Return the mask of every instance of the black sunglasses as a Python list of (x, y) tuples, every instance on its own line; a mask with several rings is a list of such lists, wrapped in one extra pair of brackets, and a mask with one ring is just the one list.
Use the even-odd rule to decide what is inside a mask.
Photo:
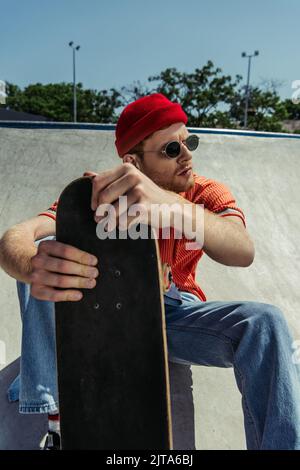
[[(169, 158), (176, 158), (180, 156), (182, 152), (182, 145), (185, 145), (188, 149), (188, 150), (192, 151), (196, 150), (199, 144), (199, 137), (196, 135), (190, 135), (186, 140), (181, 142), (175, 141), (170, 142), (165, 145), (164, 149), (163, 149), (157, 152), (164, 154)], [(140, 153), (152, 152), (156, 152), (151, 150), (147, 150), (149, 151), (143, 151)]]

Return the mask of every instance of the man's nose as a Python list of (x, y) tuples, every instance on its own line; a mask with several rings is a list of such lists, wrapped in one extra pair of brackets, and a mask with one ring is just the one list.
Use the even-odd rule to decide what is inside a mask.
[(182, 165), (182, 164), (186, 162), (190, 162), (192, 159), (192, 153), (182, 142), (182, 152), (180, 156), (178, 157), (177, 162)]

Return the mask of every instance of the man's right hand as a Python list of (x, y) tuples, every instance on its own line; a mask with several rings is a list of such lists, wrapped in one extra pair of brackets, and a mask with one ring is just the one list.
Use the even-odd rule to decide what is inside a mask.
[(78, 301), (83, 297), (83, 293), (78, 289), (90, 289), (95, 287), (96, 283), (96, 279), (99, 273), (96, 267), (98, 261), (96, 257), (90, 254), (72, 246), (53, 240), (46, 240), (39, 243), (37, 254), (31, 258), (31, 262), (32, 270), (30, 275), (31, 291), (32, 296), (38, 299), (56, 302), (61, 301)]

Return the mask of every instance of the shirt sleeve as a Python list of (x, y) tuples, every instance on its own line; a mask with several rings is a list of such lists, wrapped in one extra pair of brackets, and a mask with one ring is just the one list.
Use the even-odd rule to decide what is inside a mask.
[(239, 217), (243, 222), (246, 228), (246, 222), (244, 213), (240, 207), (238, 207), (237, 203), (230, 189), (223, 183), (203, 177), (196, 176), (195, 181), (195, 185), (192, 197), (192, 202), (205, 205), (204, 207), (222, 217), (233, 216)]
[(47, 216), (53, 219), (54, 220), (56, 220), (56, 214), (58, 202), (58, 200), (56, 200), (47, 210), (43, 212), (38, 214), (38, 216), (45, 215), (43, 216)]

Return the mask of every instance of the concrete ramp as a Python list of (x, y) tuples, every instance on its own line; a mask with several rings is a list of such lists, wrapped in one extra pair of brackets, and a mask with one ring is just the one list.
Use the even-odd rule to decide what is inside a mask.
[[(198, 268), (197, 279), (209, 300), (253, 300), (275, 304), (283, 310), (296, 339), (300, 340), (300, 296), (299, 292), (300, 230), (299, 210), (300, 204), (300, 136), (208, 130), (195, 129), (200, 135), (200, 145), (194, 156), (194, 168), (196, 173), (221, 181), (229, 186), (246, 216), (247, 227), (256, 244), (256, 259), (250, 268), (229, 268), (216, 263), (205, 256)], [(99, 172), (122, 163), (114, 149), (114, 137), (113, 126), (49, 124), (0, 123), (0, 234), (14, 224), (35, 215), (49, 207), (69, 182), (87, 170)], [(244, 449), (245, 445), (240, 395), (236, 386), (232, 370), (198, 367), (192, 367), (195, 414), (196, 449)], [(4, 405), (3, 391), (7, 384), (8, 370), (16, 372), (16, 363), (11, 370), (6, 368), (20, 356), (20, 342), (21, 324), (14, 280), (0, 271), (0, 367), (6, 379), (0, 378), (0, 399), (1, 433), (0, 448), (9, 448), (4, 435), (10, 435), (14, 422), (16, 434), (20, 430), (16, 405)], [(45, 428), (41, 419), (30, 444), (30, 437), (26, 442), (29, 448), (35, 448), (37, 436)], [(22, 438), (15, 439), (16, 448), (20, 448)], [(34, 418), (25, 416), (28, 421)]]
[(26, 415), (18, 413), (18, 402), (13, 403), (9, 403), (6, 396), (6, 390), (19, 371), (19, 360), (16, 360), (0, 371), (0, 450), (40, 450), (40, 444), (47, 430), (47, 415)]

